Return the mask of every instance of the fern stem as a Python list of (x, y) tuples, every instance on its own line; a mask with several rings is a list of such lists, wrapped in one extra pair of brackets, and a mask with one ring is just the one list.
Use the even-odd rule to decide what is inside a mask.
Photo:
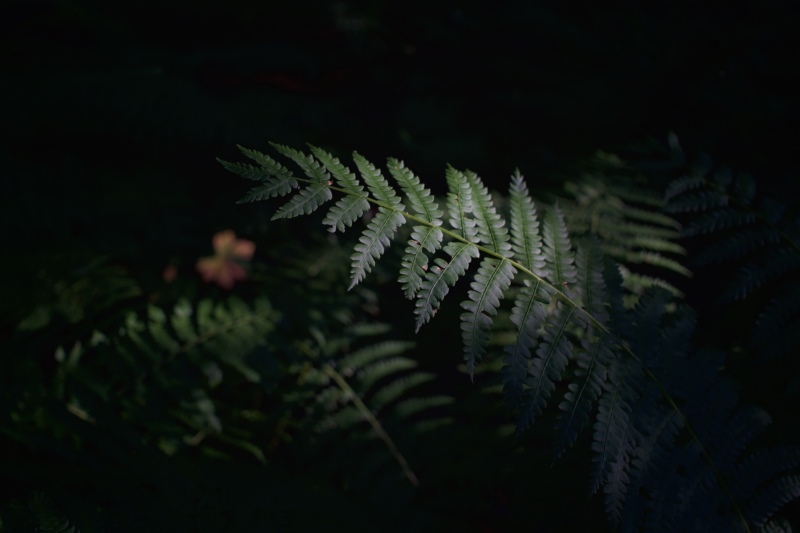
[(401, 467), (412, 485), (415, 487), (419, 487), (419, 481), (415, 474), (411, 469), (403, 455), (399, 451), (391, 438), (369, 408), (367, 407), (359, 396), (350, 386), (344, 378), (332, 367), (327, 363), (322, 366), (325, 374), (335, 381), (342, 391), (351, 399), (363, 416), (369, 423), (375, 432), (386, 445), (392, 455)]

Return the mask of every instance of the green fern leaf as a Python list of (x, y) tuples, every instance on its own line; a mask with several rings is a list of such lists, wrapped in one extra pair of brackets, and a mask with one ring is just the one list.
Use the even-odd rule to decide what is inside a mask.
[(271, 146), (283, 155), (293, 160), (303, 171), (310, 180), (312, 184), (321, 185), (329, 185), (330, 175), (326, 168), (317, 161), (311, 155), (307, 155), (302, 152), (280, 144), (270, 142)]
[(354, 151), (353, 158), (362, 177), (374, 197), (378, 200), (383, 203), (385, 208), (404, 212), (405, 208), (401, 202), (401, 199), (383, 176), (380, 170), (358, 153)]
[(476, 242), (477, 229), (475, 220), (469, 215), (474, 211), (471, 188), (465, 175), (461, 172), (448, 165), (446, 172), (446, 181), (448, 185), (448, 191), (446, 205), (449, 216), (449, 222), (452, 228), (463, 238), (472, 242)]
[(449, 262), (437, 257), (433, 266), (428, 269), (417, 296), (414, 313), (417, 316), (415, 330), (419, 331), (420, 327), (431, 319), (437, 311), (443, 299), (459, 278), (464, 275), (472, 259), (480, 257), (479, 251), (475, 245), (459, 242), (450, 242), (444, 248), (445, 252), (449, 254), (451, 258)]
[(350, 290), (362, 281), (375, 264), (376, 260), (382, 255), (385, 249), (390, 243), (398, 227), (404, 224), (406, 220), (400, 212), (380, 207), (377, 214), (370, 222), (355, 247), (355, 252), (351, 257), (351, 279)]
[(399, 416), (403, 418), (407, 418), (418, 413), (420, 413), (432, 408), (453, 405), (454, 399), (448, 396), (429, 396), (431, 397), (412, 398), (399, 402), (396, 407), (396, 411)]
[(383, 358), (402, 354), (417, 345), (413, 342), (403, 341), (384, 341), (379, 343), (370, 345), (353, 352), (342, 358), (339, 362), (338, 366), (342, 368), (342, 372), (346, 375), (349, 375), (373, 362)]
[(288, 202), (276, 211), (272, 218), (274, 220), (285, 218), (291, 218), (305, 214), (309, 214), (313, 212), (324, 203), (332, 199), (332, 193), (327, 185), (312, 185), (300, 191)]
[(388, 158), (387, 166), (391, 174), (400, 185), (406, 195), (413, 210), (420, 215), (423, 220), (435, 226), (441, 226), (443, 213), (439, 208), (432, 195), (430, 190), (423, 186), (418, 177), (413, 174), (410, 169), (406, 168), (402, 162), (394, 158)]
[(351, 227), (353, 223), (363, 215), (369, 208), (369, 203), (364, 197), (356, 196), (345, 196), (339, 200), (331, 207), (322, 223), (330, 226), (329, 231), (333, 233), (337, 230), (343, 232), (347, 227)]
[(705, 190), (673, 200), (665, 207), (665, 211), (672, 213), (694, 212), (705, 211), (712, 208), (723, 207), (728, 205), (728, 197), (714, 190)]
[[(590, 481), (590, 493), (595, 494), (601, 485), (607, 484), (606, 493), (613, 497), (615, 491), (621, 490), (620, 485), (626, 485), (627, 467), (626, 446), (631, 430), (631, 413), (638, 398), (638, 389), (628, 386), (629, 381), (636, 383), (642, 382), (640, 365), (634, 358), (626, 357), (611, 363), (608, 377), (603, 384), (604, 389), (599, 401), (597, 418), (594, 427), (594, 436), (592, 446), (593, 454)], [(609, 504), (607, 499), (607, 511), (611, 511)]]
[(277, 151), (293, 160), (311, 180), (311, 184), (297, 193), (288, 203), (283, 206), (273, 215), (272, 220), (295, 217), (301, 215), (311, 213), (324, 203), (332, 199), (332, 194), (329, 188), (330, 174), (313, 157), (288, 147), (274, 143), (270, 143)]
[(442, 230), (434, 226), (414, 226), (409, 243), (405, 250), (401, 263), (400, 275), (398, 279), (404, 291), (406, 298), (413, 299), (421, 287), (428, 265), (429, 258), (424, 249), (434, 253), (440, 248), (443, 237)]
[(227, 170), (238, 175), (243, 178), (255, 181), (265, 181), (273, 175), (263, 168), (259, 168), (247, 163), (230, 162), (217, 158), (217, 161)]
[(607, 376), (607, 368), (613, 358), (611, 342), (608, 335), (601, 335), (599, 339), (587, 340), (582, 340), (582, 349), (576, 355), (576, 361), (579, 368), (576, 372), (577, 380), (567, 386), (568, 390), (565, 394), (564, 399), (559, 405), (561, 411), (556, 423), (557, 441), (555, 447), (555, 454), (557, 458), (574, 443), (580, 431), (587, 423), (594, 404), (602, 393), (602, 386)]
[(330, 226), (329, 232), (342, 231), (349, 227), (369, 209), (369, 204), (366, 193), (356, 177), (338, 158), (334, 158), (331, 154), (317, 147), (310, 146), (312, 153), (327, 169), (341, 188), (345, 190), (347, 194), (333, 205), (328, 212), (322, 223)]
[(754, 212), (744, 212), (724, 209), (704, 213), (691, 222), (689, 225), (682, 229), (681, 235), (685, 237), (704, 235), (740, 226), (746, 226), (752, 224), (756, 221), (756, 216)]
[(696, 174), (689, 176), (685, 176), (674, 181), (669, 184), (665, 192), (665, 201), (669, 202), (669, 201), (678, 196), (681, 195), (687, 191), (697, 189), (703, 186), (704, 180), (702, 176)]
[(530, 363), (530, 355), (536, 341), (535, 335), (545, 318), (545, 312), (541, 302), (537, 301), (537, 296), (546, 296), (543, 284), (539, 279), (531, 283), (526, 281), (526, 285), (519, 291), (515, 300), (510, 319), (517, 329), (517, 334), (514, 343), (505, 348), (506, 355), (503, 360), (504, 366), (502, 370), (503, 388), (505, 398), (508, 405), (511, 409), (517, 409), (523, 400)]
[(508, 257), (512, 256), (508, 233), (503, 219), (496, 211), (493, 201), (486, 187), (474, 172), (468, 171), (465, 176), (470, 188), (474, 206), (473, 213), (476, 221), (478, 242), (485, 244), (487, 248), (503, 256)]
[(217, 159), (226, 169), (248, 179), (262, 181), (260, 185), (253, 188), (241, 199), (237, 203), (258, 201), (278, 196), (284, 196), (299, 186), (297, 180), (289, 170), (269, 156), (256, 151), (237, 145), (240, 151), (245, 155), (259, 164), (260, 168), (247, 164), (231, 163)]
[(435, 374), (427, 372), (416, 372), (406, 377), (402, 377), (391, 382), (384, 386), (372, 397), (371, 401), (376, 412), (379, 412), (391, 403), (395, 401), (403, 395), (406, 391), (432, 381), (436, 378)]
[(556, 286), (568, 288), (570, 284), (574, 284), (577, 278), (577, 272), (574, 265), (574, 257), (567, 227), (562, 212), (557, 203), (552, 209), (548, 210), (544, 218), (543, 231), (544, 254), (547, 267), (547, 279)]
[[(602, 393), (603, 384), (607, 378), (607, 369), (613, 359), (613, 337), (604, 331), (597, 331), (579, 314), (576, 318), (587, 328), (581, 342), (581, 348), (575, 355), (578, 368), (575, 373), (576, 379), (568, 385), (568, 390), (559, 406), (562, 411), (556, 423), (556, 427), (558, 438), (555, 450), (558, 457), (575, 441), (579, 432), (587, 422), (594, 403)], [(608, 323), (609, 317), (605, 281), (602, 275), (603, 258), (596, 241), (593, 239), (579, 248), (576, 256), (577, 284), (583, 306), (595, 320), (604, 325)]]
[(462, 302), (461, 307), (468, 312), (461, 314), (461, 322), (462, 336), (464, 343), (464, 355), (470, 377), (473, 377), (476, 362), (482, 359), (486, 353), (486, 346), (492, 322), (492, 317), (496, 315), (504, 291), (508, 289), (515, 274), (515, 269), (507, 259), (499, 260), (492, 258), (486, 258), (482, 262), (471, 285), (471, 289), (468, 293), (468, 300)]
[(572, 320), (576, 308), (556, 303), (554, 296), (555, 307), (550, 315), (545, 317), (541, 337), (535, 352), (526, 381), (528, 387), (523, 404), (523, 408), (518, 424), (518, 432), (528, 428), (543, 411), (555, 387), (555, 383), (560, 380), (571, 356), (572, 345), (567, 335), (567, 329)]
[(540, 276), (545, 276), (545, 260), (542, 250), (542, 244), (535, 204), (530, 197), (527, 185), (518, 169), (512, 177), (510, 192), (511, 211), (510, 215), (511, 227), (511, 239), (514, 258), (524, 266)]
[(425, 226), (419, 225), (413, 227), (412, 234), (402, 260), (399, 280), (402, 285), (406, 298), (413, 299), (420, 288), (428, 263), (428, 257), (424, 250), (435, 252), (441, 247), (443, 233), (439, 228), (442, 224), (443, 213), (438, 207), (429, 189), (425, 188), (417, 177), (397, 159), (390, 158), (387, 165), (391, 174), (399, 184), (406, 195), (413, 210), (430, 225)]
[(721, 301), (726, 302), (743, 298), (766, 284), (770, 281), (784, 275), (800, 270), (800, 253), (793, 247), (786, 246), (772, 249), (757, 261), (752, 261), (741, 268), (730, 285), (724, 292), (720, 298)]

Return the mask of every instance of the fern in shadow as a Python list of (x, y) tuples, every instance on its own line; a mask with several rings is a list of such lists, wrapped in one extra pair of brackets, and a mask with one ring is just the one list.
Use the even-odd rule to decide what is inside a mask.
[(681, 227), (678, 221), (662, 212), (665, 200), (650, 188), (642, 174), (616, 156), (599, 152), (579, 180), (566, 181), (564, 190), (575, 199), (565, 204), (568, 226), (573, 237), (590, 234), (599, 236), (603, 253), (620, 264), (624, 287), (631, 293), (625, 297), (625, 305), (632, 305), (645, 290), (656, 286), (661, 287), (682, 298), (684, 293), (674, 284), (682, 277), (691, 277), (691, 272), (681, 263), (687, 251), (678, 243)]
[[(780, 361), (795, 376), (799, 368), (792, 357), (800, 343), (800, 284), (797, 280), (800, 269), (800, 217), (783, 203), (758, 192), (754, 177), (744, 173), (733, 173), (728, 167), (714, 166), (707, 156), (696, 162), (685, 175), (673, 181), (667, 189), (667, 211), (684, 215), (688, 222), (682, 233), (688, 242), (713, 240), (694, 259), (695, 264), (706, 271), (732, 264), (734, 274), (725, 280), (718, 297), (717, 306), (747, 302), (755, 313), (747, 317), (753, 324), (749, 340), (750, 347), (762, 363)], [(800, 392), (800, 378), (787, 383), (784, 394), (787, 398)]]
[[(619, 267), (603, 254), (597, 241), (572, 239), (559, 203), (546, 207), (535, 204), (520, 173), (511, 177), (510, 214), (501, 213), (477, 174), (448, 167), (446, 176), (449, 191), (443, 209), (422, 182), (396, 160), (389, 159), (388, 170), (404, 193), (400, 197), (378, 168), (355, 152), (353, 159), (368, 192), (339, 160), (313, 146), (310, 155), (274, 143), (273, 148), (299, 165), (306, 178), (289, 175), (282, 166), (277, 174), (271, 158), (264, 166), (258, 162), (266, 156), (245, 148), (242, 152), (259, 164), (258, 173), (235, 163), (221, 162), (230, 171), (258, 180), (277, 197), (291, 193), (282, 184), (296, 184), (299, 190), (278, 210), (274, 218), (289, 218), (315, 211), (331, 199), (334, 191), (346, 197), (329, 209), (325, 219), (333, 231), (354, 226), (367, 201), (378, 209), (368, 222), (351, 257), (351, 288), (361, 282), (395, 239), (399, 228), (410, 221), (414, 226), (403, 256), (400, 282), (407, 297), (415, 300), (416, 330), (434, 317), (443, 300), (460, 279), (471, 279), (460, 318), (466, 369), (472, 377), (484, 358), (498, 309), (506, 295), (513, 295), (511, 319), (517, 330), (507, 349), (502, 377), (508, 403), (518, 414), (517, 431), (522, 432), (542, 416), (565, 386), (556, 424), (557, 454), (571, 445), (585, 425), (593, 428), (590, 491), (604, 493), (606, 513), (612, 525), (627, 531), (640, 529), (666, 531), (750, 530), (766, 526), (781, 504), (796, 497), (799, 487), (797, 476), (782, 474), (795, 468), (794, 460), (779, 460), (770, 472), (771, 486), (739, 474), (739, 465), (751, 461), (765, 465), (770, 454), (754, 452), (751, 445), (769, 421), (763, 411), (751, 406), (739, 407), (735, 387), (719, 375), (720, 355), (694, 352), (690, 345), (694, 319), (688, 308), (673, 305), (668, 292), (644, 291), (634, 308), (626, 308)], [(470, 277), (466, 272), (477, 262), (477, 271)], [(343, 216), (349, 206), (357, 211)]]

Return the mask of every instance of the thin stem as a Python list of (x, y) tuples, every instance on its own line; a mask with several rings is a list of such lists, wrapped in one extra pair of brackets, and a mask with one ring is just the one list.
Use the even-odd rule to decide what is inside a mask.
[(418, 479), (390, 437), (368, 407), (364, 403), (358, 395), (338, 372), (327, 363), (322, 366), (324, 372), (334, 380), (347, 397), (351, 399), (363, 416), (369, 423), (375, 432), (383, 441), (392, 455), (401, 467), (412, 485), (417, 488), (420, 485)]

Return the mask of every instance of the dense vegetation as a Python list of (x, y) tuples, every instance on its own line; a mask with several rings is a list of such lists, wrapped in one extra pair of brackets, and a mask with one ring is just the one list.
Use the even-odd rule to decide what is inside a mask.
[[(740, 448), (704, 444), (743, 515), (755, 525), (769, 514), (780, 531), (783, 516), (797, 524), (797, 201), (785, 179), (794, 175), (792, 140), (779, 132), (798, 118), (796, 69), (789, 68), (796, 37), (787, 8), (768, 4), (724, 12), (673, 3), (669, 9), (629, 5), (624, 11), (568, 13), (558, 5), (373, 3), (368, 10), (343, 2), (309, 6), (240, 2), (202, 11), (178, 1), (125, 12), (104, 2), (12, 2), (2, 19), (4, 76), (0, 82), (8, 104), (0, 111), (4, 245), (0, 253), (0, 518), (5, 531), (67, 531), (308, 529), (611, 531), (658, 517), (655, 474), (668, 477), (683, 469), (647, 469), (671, 458), (691, 472), (710, 464), (676, 452), (699, 448), (667, 409), (650, 370), (698, 430), (713, 430), (713, 421), (739, 429)], [(347, 232), (320, 230), (320, 225), (338, 226), (327, 208), (289, 221), (271, 219), (281, 202), (237, 203), (246, 183), (218, 166), (215, 155), (233, 165), (252, 164), (257, 189), (265, 169), (234, 148), (243, 144), (278, 160), (300, 179), (310, 179), (289, 159), (274, 153), (265, 139), (274, 139), (308, 152), (306, 140), (358, 171), (347, 149), (353, 147), (382, 169), (407, 213), (422, 219), (401, 226), (382, 256), (350, 291), (354, 247), (367, 224), (382, 219), (375, 203), (361, 217), (339, 217)], [(583, 372), (581, 344), (598, 340), (570, 316), (568, 363), (545, 380), (552, 393), (535, 401), (525, 380), (515, 389), (508, 380), (520, 373), (508, 348), (521, 339), (515, 304), (533, 279), (510, 262), (523, 265), (516, 247), (525, 223), (537, 222), (544, 253), (566, 235), (569, 254), (541, 258), (545, 265), (527, 269), (549, 283), (540, 300), (551, 302), (554, 289), (588, 310), (582, 281), (600, 282), (587, 265), (600, 260), (612, 345), (645, 346), (653, 339), (636, 335), (675, 333), (664, 345), (705, 378), (688, 385), (657, 363), (664, 352), (631, 367), (645, 380), (602, 380), (626, 359), (611, 349), (600, 373)], [(407, 258), (413, 228), (438, 219), (453, 234), (449, 194), (471, 168), (481, 224), (459, 236), (484, 249), (435, 309), (414, 304), (431, 270)], [(622, 412), (636, 433), (662, 414), (666, 436), (661, 460), (641, 461), (623, 444), (619, 462), (628, 482), (614, 483), (608, 469), (597, 465), (597, 418), (612, 383), (637, 394), (636, 407)], [(436, 197), (441, 214), (425, 220), (385, 162), (388, 154), (409, 165)], [(462, 309), (493, 260), (516, 269), (499, 305)], [(683, 515), (713, 522), (738, 515), (716, 476), (700, 478), (707, 497)], [(574, 404), (586, 427), (564, 423), (562, 403), (585, 381), (595, 391)], [(461, 241), (445, 233), (441, 248), (425, 250), (431, 268)], [(484, 240), (500, 218), (508, 232), (493, 249)], [(567, 258), (560, 282), (549, 278), (554, 257)], [(523, 182), (536, 208), (535, 218), (511, 214), (527, 209)], [(716, 408), (693, 409), (693, 397), (716, 398)], [(623, 326), (632, 319), (651, 325), (637, 334)], [(462, 325), (472, 326), (473, 340), (462, 346)], [(586, 499), (591, 478), (600, 489), (597, 497)], [(678, 131), (686, 155), (667, 131)]]

